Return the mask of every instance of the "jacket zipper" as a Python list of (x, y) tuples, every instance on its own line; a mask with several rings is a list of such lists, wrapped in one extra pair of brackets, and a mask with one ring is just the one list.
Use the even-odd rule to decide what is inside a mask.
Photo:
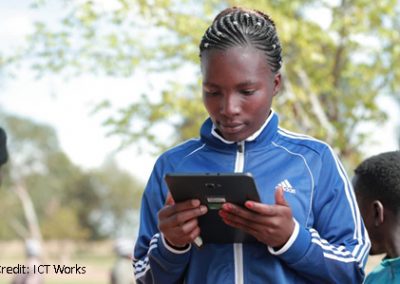
[(243, 141), (241, 141), (237, 143), (237, 149), (235, 165), (235, 171), (236, 173), (243, 172), (244, 166), (244, 160), (245, 142)]
[[(234, 248), (234, 257), (235, 279), (235, 284), (242, 284), (244, 283), (243, 262), (243, 248), (241, 243), (235, 243), (233, 244)], [(243, 172), (244, 166), (244, 161), (245, 141), (241, 141), (237, 143), (237, 149), (235, 165), (235, 172)]]

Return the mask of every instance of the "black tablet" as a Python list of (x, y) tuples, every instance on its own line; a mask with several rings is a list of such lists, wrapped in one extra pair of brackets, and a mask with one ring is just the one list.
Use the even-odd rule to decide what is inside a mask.
[(241, 230), (229, 226), (224, 223), (218, 213), (223, 203), (228, 202), (243, 206), (247, 200), (260, 201), (255, 181), (250, 173), (169, 173), (164, 177), (175, 203), (191, 199), (199, 199), (202, 204), (208, 206), (208, 212), (199, 218), (199, 223), (201, 230), (201, 237), (204, 243), (233, 243), (256, 242), (255, 238)]

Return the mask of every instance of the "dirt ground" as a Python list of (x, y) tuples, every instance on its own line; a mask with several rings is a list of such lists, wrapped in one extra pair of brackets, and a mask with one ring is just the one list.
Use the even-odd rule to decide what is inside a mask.
[[(48, 269), (44, 276), (46, 284), (70, 284), (89, 283), (104, 284), (109, 283), (110, 272), (113, 264), (116, 259), (113, 253), (112, 241), (89, 243), (79, 243), (68, 241), (56, 241), (54, 242), (46, 242), (45, 247), (46, 254), (43, 257), (42, 264), (48, 265)], [(14, 266), (25, 263), (24, 248), (23, 242), (13, 241), (11, 242), (0, 242), (0, 266)], [(4, 273), (0, 275), (0, 284), (10, 283), (14, 275)], [(58, 268), (59, 264), (62, 268), (63, 265), (74, 268), (66, 270), (73, 273), (66, 274), (56, 273), (54, 265)], [(78, 271), (76, 267), (81, 267)]]

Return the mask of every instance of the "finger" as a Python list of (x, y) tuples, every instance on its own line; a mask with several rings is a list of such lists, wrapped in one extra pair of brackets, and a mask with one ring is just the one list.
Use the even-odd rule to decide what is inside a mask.
[(276, 205), (280, 205), (284, 206), (289, 207), (289, 205), (285, 199), (284, 196), (284, 192), (282, 187), (278, 187), (275, 192), (275, 203)]
[(249, 226), (249, 223), (247, 222), (243, 222), (243, 218), (242, 220), (233, 218), (222, 218), (223, 222), (228, 225), (244, 231), (256, 237), (258, 233), (258, 228), (254, 228), (253, 226)]
[[(166, 235), (169, 234), (165, 232), (177, 231), (181, 234), (186, 233), (188, 229), (182, 232), (182, 228), (187, 222), (191, 222), (194, 220), (193, 226), (197, 226), (197, 216), (207, 213), (207, 207), (203, 205), (197, 208), (179, 212), (169, 216), (164, 212), (171, 209), (167, 206), (160, 210), (158, 214), (158, 229)], [(191, 223), (189, 223), (187, 227), (191, 228)]]
[(187, 234), (191, 235), (194, 230), (198, 227), (198, 223), (197, 218), (193, 219), (192, 219), (185, 223), (180, 227), (181, 233), (187, 235)]
[(237, 222), (233, 220), (231, 220), (223, 219), (224, 223), (228, 225), (241, 230), (251, 235), (257, 239), (260, 242), (273, 247), (280, 247), (284, 245), (282, 244), (285, 244), (289, 238), (283, 238), (283, 242), (282, 240), (281, 233), (274, 229), (262, 228), (258, 226), (253, 226), (249, 224), (245, 224)]
[(181, 225), (204, 214), (207, 212), (207, 207), (203, 205), (199, 206), (199, 207), (182, 211), (176, 214), (171, 215), (170, 217), (172, 225), (177, 226), (177, 225)]
[(184, 234), (183, 235), (180, 231), (176, 231), (169, 237), (172, 239), (167, 239), (172, 243), (174, 243), (182, 245), (186, 245), (186, 244), (194, 242), (195, 239), (199, 236), (200, 236), (200, 228), (197, 226), (195, 226), (192, 230)]
[[(201, 205), (200, 200), (196, 199), (190, 199), (192, 200), (188, 200), (181, 202), (175, 203), (174, 208), (175, 206), (176, 211), (179, 212), (187, 210), (196, 209), (194, 208), (199, 208)], [(204, 204), (203, 207), (205, 207)]]
[(220, 210), (219, 213), (220, 217), (222, 217), (223, 221), (227, 223), (231, 223), (236, 227), (241, 226), (239, 227), (246, 226), (250, 223), (250, 218), (243, 218), (243, 217), (239, 215), (231, 214), (224, 210)]
[(172, 197), (171, 192), (170, 194), (169, 190), (166, 198), (165, 205), (171, 205), (175, 204), (174, 199)]
[[(236, 212), (235, 213), (223, 210), (219, 210), (219, 215), (222, 217), (223, 221), (229, 221), (235, 224), (235, 226), (239, 226), (239, 225), (243, 228), (250, 228), (255, 231), (260, 231), (267, 227), (276, 227), (276, 220), (275, 216), (271, 215), (260, 214), (256, 212), (252, 212), (244, 209), (243, 208), (241, 214)], [(264, 203), (260, 205), (265, 205)], [(242, 212), (245, 212), (244, 215)]]
[(192, 200), (189, 200), (182, 202), (175, 203), (171, 205), (167, 205), (162, 208), (159, 213), (160, 218), (161, 217), (169, 217), (173, 215), (183, 211), (192, 209), (197, 208), (200, 206), (200, 201), (196, 199)]
[(224, 212), (224, 211), (230, 214), (236, 215), (242, 217), (242, 218), (251, 219), (254, 217), (254, 214), (247, 210), (241, 207), (234, 204), (228, 203), (224, 203), (222, 206), (222, 212)]
[(271, 217), (277, 215), (277, 211), (274, 205), (270, 205), (252, 201), (246, 201), (245, 203), (245, 207), (252, 211), (256, 212), (256, 213)]
[(265, 223), (264, 216), (260, 214), (257, 212), (253, 212), (236, 205), (228, 203), (227, 203), (222, 206), (222, 210), (220, 210), (220, 216), (224, 218), (227, 218), (231, 220), (235, 220), (235, 222), (238, 222), (244, 224), (252, 223), (257, 224), (261, 224)]

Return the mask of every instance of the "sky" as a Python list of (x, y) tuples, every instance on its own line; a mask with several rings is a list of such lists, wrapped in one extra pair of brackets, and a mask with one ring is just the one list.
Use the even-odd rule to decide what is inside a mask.
[[(100, 125), (105, 117), (101, 115), (90, 115), (91, 111), (95, 105), (105, 99), (109, 99), (114, 107), (121, 107), (133, 102), (136, 98), (133, 94), (133, 90), (137, 91), (138, 82), (144, 82), (145, 78), (138, 76), (126, 79), (84, 76), (66, 81), (55, 76), (47, 76), (40, 80), (36, 80), (33, 73), (26, 69), (20, 69), (16, 78), (2, 79), (0, 87), (0, 108), (9, 113), (24, 116), (40, 123), (44, 123), (54, 127), (57, 132), (61, 147), (75, 163), (86, 169), (99, 167), (108, 156), (113, 155), (121, 166), (142, 181), (146, 181), (155, 161), (155, 157), (145, 154), (138, 155), (134, 145), (123, 151), (115, 153), (120, 141), (114, 137), (106, 137), (106, 129)], [(23, 0), (15, 1), (0, 0), (0, 50), (7, 50), (18, 47), (32, 30), (32, 21), (36, 19), (50, 19), (59, 13), (57, 9), (50, 8), (43, 11), (32, 11), (29, 7), (30, 1)]]
[[(146, 181), (150, 173), (156, 158), (147, 154), (138, 155), (134, 145), (127, 149), (116, 154), (114, 153), (119, 144), (119, 140), (115, 137), (106, 137), (106, 129), (100, 125), (105, 116), (97, 115), (90, 115), (93, 106), (104, 99), (109, 99), (116, 107), (130, 104), (136, 99), (133, 90), (137, 93), (138, 85), (147, 79), (139, 74), (134, 77), (125, 79), (84, 76), (66, 81), (53, 76), (48, 76), (38, 81), (34, 77), (31, 71), (22, 68), (16, 78), (2, 80), (0, 87), (0, 107), (10, 113), (25, 116), (35, 121), (53, 126), (57, 132), (62, 148), (75, 163), (86, 169), (99, 167), (108, 156), (113, 155), (121, 167), (125, 169), (142, 181)], [(34, 11), (29, 9), (30, 1), (24, 0), (14, 1), (0, 0), (0, 50), (14, 48), (23, 42), (25, 36), (32, 31), (32, 21), (39, 19), (55, 20), (59, 12), (58, 7), (50, 6), (44, 10)], [(378, 102), (381, 108), (387, 110), (389, 115), (389, 122), (383, 125), (367, 127), (376, 127), (375, 143), (365, 146), (366, 155), (372, 155), (384, 151), (399, 149), (395, 139), (395, 124), (400, 121), (400, 111), (389, 97), (382, 97)], [(317, 12), (314, 17), (319, 17)]]

